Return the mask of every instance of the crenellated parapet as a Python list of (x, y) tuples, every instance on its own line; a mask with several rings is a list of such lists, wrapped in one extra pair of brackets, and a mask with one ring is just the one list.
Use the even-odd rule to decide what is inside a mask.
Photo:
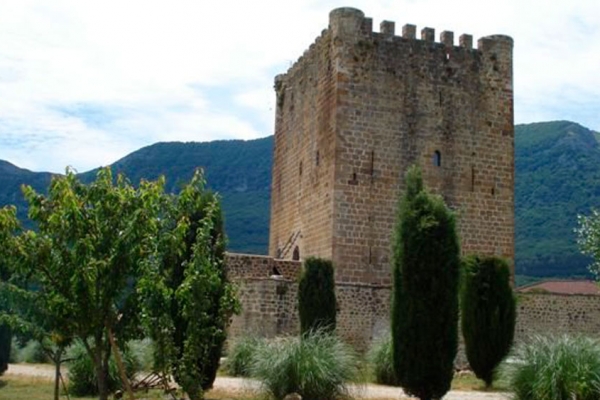
[[(495, 65), (499, 62), (504, 65), (512, 81), (512, 59), (513, 39), (505, 35), (492, 35), (483, 37), (477, 40), (477, 47), (474, 48), (473, 36), (469, 34), (461, 34), (456, 41), (454, 32), (446, 30), (441, 32), (437, 42), (435, 29), (430, 27), (423, 27), (418, 33), (416, 24), (404, 24), (397, 36), (396, 31), (396, 25), (394, 21), (385, 20), (380, 23), (378, 32), (374, 31), (372, 18), (366, 17), (361, 10), (349, 7), (343, 7), (332, 10), (329, 15), (329, 24), (328, 29), (324, 29), (298, 60), (294, 62), (287, 72), (276, 77), (275, 88), (279, 94), (286, 88), (285, 82), (287, 75), (292, 75), (303, 69), (306, 63), (314, 63), (312, 56), (321, 48), (332, 44), (334, 48), (342, 45), (367, 41), (382, 41), (401, 44), (411, 43), (437, 47), (445, 50), (447, 54), (457, 51), (471, 53), (473, 57), (484, 54), (491, 54)], [(398, 45), (398, 51), (403, 51), (403, 47)]]
[[(385, 38), (389, 40), (418, 40), (431, 43), (435, 43), (435, 29), (428, 27), (421, 28), (419, 40), (416, 35), (417, 29), (415, 25), (407, 24), (402, 27), (401, 35), (397, 36), (395, 32), (395, 22), (386, 20), (380, 23), (379, 32), (373, 32), (373, 20), (369, 18), (360, 10), (354, 8), (344, 7), (332, 10), (329, 15), (329, 29), (334, 39), (339, 39), (344, 40), (353, 39), (357, 40), (362, 37), (369, 36), (381, 38)], [(512, 46), (512, 38), (502, 35), (494, 35), (481, 38), (478, 43), (478, 51), (485, 51), (493, 48), (495, 42)], [(440, 35), (438, 44), (450, 47), (455, 46), (454, 39), (454, 33), (451, 31), (443, 31)], [(464, 34), (459, 37), (458, 43), (456, 47), (461, 47), (469, 50), (473, 49), (473, 39), (471, 35)]]

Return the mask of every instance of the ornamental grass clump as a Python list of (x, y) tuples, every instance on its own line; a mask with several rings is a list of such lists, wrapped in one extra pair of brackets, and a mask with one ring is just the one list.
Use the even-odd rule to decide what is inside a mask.
[(329, 400), (341, 398), (347, 395), (347, 382), (354, 380), (359, 375), (358, 359), (354, 351), (337, 337), (322, 331), (317, 331), (301, 337), (292, 337), (280, 338), (267, 343), (256, 352), (252, 366), (252, 376), (260, 380), (266, 393), (271, 397), (278, 400), (283, 399), (287, 394), (294, 393), (300, 394), (303, 400)]
[(399, 383), (394, 373), (393, 368), (392, 340), (390, 334), (387, 334), (374, 342), (367, 355), (368, 360), (372, 374), (375, 383), (386, 385), (397, 386)]
[(507, 376), (516, 400), (595, 400), (600, 399), (600, 344), (596, 340), (580, 336), (574, 337), (565, 335), (558, 337), (534, 337), (529, 343), (519, 346), (515, 353), (514, 362), (505, 365), (504, 372)]
[(249, 377), (251, 373), (250, 368), (252, 364), (253, 358), (259, 348), (264, 345), (264, 339), (254, 336), (244, 336), (232, 343), (229, 349), (226, 361), (224, 365), (225, 372), (232, 376)]

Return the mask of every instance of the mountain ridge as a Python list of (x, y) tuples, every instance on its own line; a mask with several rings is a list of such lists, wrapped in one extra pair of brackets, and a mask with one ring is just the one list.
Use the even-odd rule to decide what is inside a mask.
[[(600, 147), (598, 140), (599, 134), (574, 122), (568, 121), (550, 121), (516, 125), (515, 130), (515, 256), (517, 273), (538, 276), (579, 276), (588, 274), (586, 268), (590, 260), (578, 252), (573, 231), (577, 214), (588, 213), (593, 206), (600, 203)], [(204, 167), (208, 188), (221, 194), (231, 251), (255, 254), (267, 254), (273, 136), (263, 138), (250, 140), (221, 140), (210, 142), (159, 142), (137, 150), (111, 164), (114, 172), (122, 172), (134, 183), (143, 179), (155, 179), (162, 174), (166, 177), (168, 191), (177, 192), (181, 183), (189, 180), (197, 165)], [(0, 206), (17, 201), (20, 183), (32, 184), (37, 190), (44, 190), (53, 174), (32, 172), (0, 160)], [(92, 180), (97, 169), (79, 174), (84, 181)], [(19, 218), (24, 218), (24, 210), (19, 210)]]

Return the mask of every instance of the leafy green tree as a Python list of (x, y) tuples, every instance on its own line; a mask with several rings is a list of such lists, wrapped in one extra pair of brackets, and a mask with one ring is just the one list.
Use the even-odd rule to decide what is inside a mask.
[(336, 325), (336, 311), (337, 306), (335, 292), (334, 271), (333, 266), (331, 261), (313, 257), (305, 259), (303, 272), (299, 282), (298, 301), (301, 332), (305, 334), (312, 331), (323, 330), (330, 332), (334, 332)]
[(16, 216), (16, 209), (13, 207), (5, 207), (0, 210), (0, 308), (0, 376), (6, 371), (10, 357), (12, 334), (11, 326), (6, 322), (3, 322), (9, 310), (9, 301), (5, 290), (3, 290), (9, 281), (10, 275), (10, 268), (12, 248), (14, 247), (14, 235), (19, 226)]
[(394, 370), (401, 385), (406, 392), (423, 400), (439, 399), (449, 390), (453, 375), (453, 362), (457, 352), (458, 304), (458, 290), (460, 259), (460, 252), (454, 217), (441, 198), (424, 191), (420, 170), (414, 166), (407, 171), (405, 192), (400, 201), (393, 245), (393, 265), (394, 287), (392, 307), (392, 343)]
[[(4, 324), (4, 331), (10, 335), (13, 331), (18, 335), (25, 335), (39, 345), (43, 355), (52, 361), (55, 365), (55, 382), (54, 399), (59, 400), (60, 369), (66, 346), (70, 344), (73, 335), (68, 332), (69, 326), (63, 315), (55, 308), (51, 308), (45, 301), (44, 291), (39, 289), (37, 284), (33, 282), (35, 290), (30, 289), (31, 272), (39, 264), (36, 256), (40, 237), (29, 231), (21, 232), (19, 225), (15, 218), (15, 208), (6, 208), (0, 211), (0, 217), (3, 233), (3, 244), (0, 257), (2, 268), (2, 277), (0, 285), (0, 302), (2, 306), (0, 313), (0, 323)], [(10, 235), (6, 231), (13, 231)]]
[(510, 270), (506, 260), (491, 256), (483, 257), (473, 255), (466, 257), (463, 261), (463, 283), (461, 293), (461, 315), (462, 333), (464, 338), (467, 358), (471, 367), (478, 378), (483, 380), (488, 388), (492, 386), (495, 369), (509, 352), (513, 342), (516, 317), (516, 303), (510, 282)]
[(205, 190), (205, 184), (201, 172), (197, 171), (189, 184), (184, 187), (177, 197), (165, 198), (165, 212), (158, 245), (158, 262), (148, 264), (143, 278), (140, 283), (146, 326), (155, 343), (157, 368), (166, 373), (172, 373), (177, 382), (192, 400), (202, 398), (205, 390), (211, 388), (215, 379), (230, 317), (239, 307), (233, 287), (227, 278), (224, 266), (225, 240), (222, 215), (218, 197)]
[(140, 265), (152, 258), (154, 249), (153, 243), (158, 231), (160, 201), (163, 191), (163, 182), (142, 182), (137, 190), (121, 175), (114, 180), (110, 168), (98, 170), (97, 179), (88, 185), (81, 183), (72, 171), (68, 170), (65, 176), (57, 176), (52, 179), (47, 196), (39, 194), (30, 187), (24, 187), (25, 196), (29, 204), (29, 217), (38, 225), (38, 234), (29, 232), (28, 257), (21, 265), (23, 274), (37, 287), (36, 303), (60, 324), (53, 323), (53, 335), (64, 338), (74, 338), (81, 341), (92, 361), (97, 374), (99, 398), (105, 400), (109, 394), (107, 382), (111, 352), (111, 335), (123, 341), (139, 334), (138, 311), (138, 298), (134, 285), (139, 276)]
[(600, 275), (600, 211), (596, 209), (592, 209), (590, 215), (578, 215), (577, 219), (578, 223), (578, 226), (575, 230), (577, 237), (577, 242), (582, 253), (593, 257), (593, 263), (589, 266), (589, 270), (596, 276), (597, 280)]

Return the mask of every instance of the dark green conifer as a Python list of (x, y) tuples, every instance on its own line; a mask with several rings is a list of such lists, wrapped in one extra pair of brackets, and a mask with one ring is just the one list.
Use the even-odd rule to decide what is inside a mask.
[(392, 337), (394, 370), (400, 384), (406, 392), (423, 400), (439, 399), (449, 390), (453, 375), (453, 363), (457, 352), (458, 304), (458, 289), (460, 262), (460, 251), (453, 213), (447, 208), (441, 197), (433, 195), (424, 190), (420, 170), (414, 166), (408, 169), (406, 177), (406, 188), (400, 201), (393, 245), (393, 267), (394, 287), (392, 307)]
[(300, 322), (302, 335), (315, 330), (324, 330), (332, 332), (335, 330), (336, 322), (336, 304), (334, 274), (333, 266), (331, 261), (312, 257), (305, 260), (303, 273), (300, 280), (298, 297)]
[(516, 304), (510, 281), (510, 270), (506, 261), (496, 257), (490, 257), (468, 256), (463, 261), (463, 283), (461, 293), (461, 323), (467, 358), (472, 369), (477, 377), (485, 382), (487, 388), (493, 384), (494, 372), (496, 368), (510, 350), (513, 341), (516, 315)]

